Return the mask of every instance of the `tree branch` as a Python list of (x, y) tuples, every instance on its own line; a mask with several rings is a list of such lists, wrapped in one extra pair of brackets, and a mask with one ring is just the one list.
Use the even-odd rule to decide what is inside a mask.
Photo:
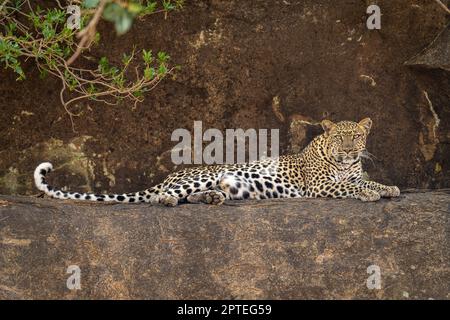
[(448, 13), (446, 14), (450, 14), (450, 10), (443, 2), (439, 0), (434, 0)]

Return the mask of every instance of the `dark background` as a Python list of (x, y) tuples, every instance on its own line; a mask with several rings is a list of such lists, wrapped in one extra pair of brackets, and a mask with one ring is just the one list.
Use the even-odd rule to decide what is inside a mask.
[[(0, 194), (35, 194), (32, 172), (41, 161), (51, 161), (57, 170), (51, 183), (83, 191), (87, 190), (121, 192), (143, 189), (162, 180), (164, 176), (175, 169), (170, 160), (170, 150), (176, 143), (170, 141), (171, 132), (177, 128), (192, 129), (194, 120), (203, 120), (203, 128), (280, 128), (281, 153), (297, 152), (320, 130), (313, 124), (323, 119), (357, 121), (370, 116), (374, 122), (367, 149), (377, 157), (365, 164), (370, 177), (387, 184), (395, 184), (402, 188), (450, 188), (449, 142), (450, 94), (449, 72), (438, 66), (409, 66), (404, 63), (419, 54), (448, 26), (448, 15), (432, 0), (414, 1), (404, 0), (364, 1), (352, 0), (330, 1), (321, 0), (299, 1), (212, 1), (188, 1), (182, 11), (169, 14), (166, 21), (163, 15), (153, 15), (137, 21), (129, 33), (118, 38), (109, 23), (100, 23), (101, 43), (88, 54), (97, 58), (104, 56), (119, 64), (123, 53), (131, 51), (133, 47), (167, 51), (171, 55), (173, 62), (182, 66), (175, 79), (167, 79), (146, 96), (145, 101), (134, 108), (133, 103), (125, 101), (114, 107), (90, 101), (82, 101), (72, 107), (80, 116), (74, 119), (76, 133), (72, 129), (70, 120), (59, 100), (60, 81), (52, 78), (41, 80), (33, 64), (26, 64), (27, 81), (15, 82), (16, 74), (2, 70), (0, 74)], [(367, 30), (366, 25), (366, 7), (372, 3), (379, 4), (382, 13), (381, 30)], [(448, 52), (435, 52), (448, 61)], [(278, 98), (280, 102), (278, 111), (273, 101)]]

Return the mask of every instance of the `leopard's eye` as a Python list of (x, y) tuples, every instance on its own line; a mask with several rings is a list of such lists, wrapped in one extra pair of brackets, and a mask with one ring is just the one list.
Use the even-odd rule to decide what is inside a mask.
[(360, 134), (355, 134), (354, 137), (356, 139), (360, 138), (362, 135)]

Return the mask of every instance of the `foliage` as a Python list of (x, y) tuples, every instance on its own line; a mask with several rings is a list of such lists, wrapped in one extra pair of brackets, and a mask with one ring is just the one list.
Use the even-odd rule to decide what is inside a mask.
[(142, 1), (110, 0), (89, 0), (67, 1), (66, 5), (77, 5), (80, 9), (79, 30), (74, 29), (67, 23), (70, 12), (58, 1), (52, 2), (51, 6), (43, 8), (29, 0), (0, 0), (0, 22), (4, 29), (0, 31), (0, 63), (17, 74), (17, 80), (24, 80), (26, 75), (23, 69), (23, 61), (33, 59), (43, 78), (50, 75), (60, 78), (62, 85), (60, 95), (61, 101), (71, 118), (75, 115), (68, 108), (70, 104), (81, 99), (92, 99), (110, 104), (114, 104), (127, 97), (136, 103), (142, 101), (144, 93), (152, 89), (165, 77), (177, 68), (169, 64), (170, 56), (164, 52), (159, 52), (154, 56), (151, 50), (143, 50), (139, 55), (135, 48), (129, 53), (124, 54), (120, 65), (112, 65), (107, 57), (101, 57), (94, 67), (85, 69), (72, 65), (79, 56), (89, 59), (83, 52), (99, 43), (101, 37), (96, 28), (98, 21), (102, 18), (113, 23), (117, 34), (121, 35), (129, 31), (134, 20), (147, 15), (162, 13), (166, 16), (170, 12), (182, 8), (182, 0)]

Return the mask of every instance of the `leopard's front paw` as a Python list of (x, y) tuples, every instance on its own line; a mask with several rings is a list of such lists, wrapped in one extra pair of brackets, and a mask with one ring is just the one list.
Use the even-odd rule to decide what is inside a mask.
[(360, 199), (362, 201), (367, 202), (378, 201), (381, 197), (379, 193), (373, 190), (369, 189), (363, 189), (359, 194), (358, 199)]
[(387, 186), (386, 189), (382, 190), (379, 192), (382, 197), (397, 197), (400, 195), (400, 191), (398, 187), (396, 186)]
[(205, 191), (191, 194), (187, 197), (187, 201), (191, 203), (203, 203), (215, 205), (219, 205), (223, 203), (225, 201), (225, 197), (221, 192), (214, 190), (208, 190), (210, 191)]
[(215, 205), (219, 205), (223, 204), (225, 200), (225, 196), (220, 192), (216, 191), (211, 191), (207, 193), (206, 199), (206, 203), (209, 204)]

